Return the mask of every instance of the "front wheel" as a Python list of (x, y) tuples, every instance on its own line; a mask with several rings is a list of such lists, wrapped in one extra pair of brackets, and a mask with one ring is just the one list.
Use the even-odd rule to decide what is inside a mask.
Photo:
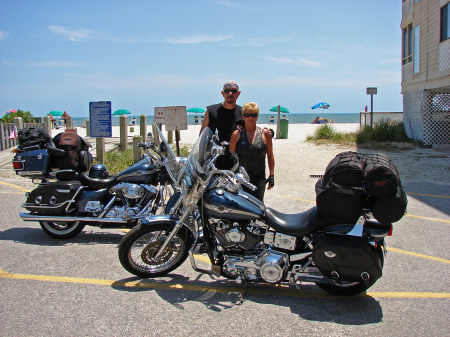
[(74, 237), (82, 231), (85, 226), (83, 222), (76, 221), (72, 222), (61, 222), (41, 221), (40, 224), (45, 233), (54, 238), (59, 239), (69, 239)]
[(144, 225), (136, 226), (125, 235), (120, 244), (118, 253), (120, 262), (127, 271), (135, 275), (143, 277), (157, 277), (166, 274), (180, 266), (186, 260), (192, 241), (185, 228), (181, 228), (158, 259), (155, 259), (154, 256), (171, 231), (171, 225), (162, 223), (148, 226)]

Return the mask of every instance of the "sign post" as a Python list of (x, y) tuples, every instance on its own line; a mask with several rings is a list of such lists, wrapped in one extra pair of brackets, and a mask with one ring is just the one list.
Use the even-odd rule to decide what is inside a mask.
[(376, 95), (377, 93), (377, 87), (367, 87), (366, 91), (367, 95), (371, 95), (371, 128), (373, 128), (373, 95)]
[(172, 106), (170, 107), (165, 107), (164, 110), (165, 127), (166, 131), (175, 131), (176, 148), (177, 152), (177, 156), (180, 156), (179, 141), (180, 140), (179, 133), (180, 130), (187, 130), (187, 117), (186, 106)]

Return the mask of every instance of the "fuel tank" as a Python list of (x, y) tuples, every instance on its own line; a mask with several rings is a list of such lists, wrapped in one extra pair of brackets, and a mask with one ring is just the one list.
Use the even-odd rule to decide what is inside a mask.
[(117, 178), (117, 182), (140, 183), (153, 184), (157, 185), (157, 174), (156, 170), (154, 166), (148, 163), (141, 163), (139, 162), (123, 171), (118, 174)]
[(227, 220), (254, 220), (263, 217), (265, 208), (264, 204), (252, 196), (246, 193), (242, 195), (229, 192), (221, 188), (215, 188), (217, 189), (209, 190), (204, 196), (204, 212), (209, 217)]

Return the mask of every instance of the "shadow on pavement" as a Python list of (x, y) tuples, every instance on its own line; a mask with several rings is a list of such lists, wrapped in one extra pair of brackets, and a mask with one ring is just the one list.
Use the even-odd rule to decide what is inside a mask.
[[(347, 325), (361, 325), (378, 323), (382, 321), (383, 315), (382, 308), (377, 300), (364, 294), (351, 297), (343, 297), (333, 296), (319, 289), (313, 284), (303, 286), (300, 290), (284, 287), (276, 287), (266, 284), (249, 284), (246, 295), (242, 304), (240, 294), (245, 294), (245, 286), (240, 286), (230, 280), (209, 275), (200, 274), (195, 280), (191, 280), (187, 277), (175, 274), (169, 274), (163, 277), (152, 279), (145, 279), (134, 277), (116, 281), (111, 287), (117, 290), (131, 292), (140, 292), (153, 291), (170, 304), (180, 310), (186, 310), (186, 303), (191, 301), (201, 303), (213, 311), (220, 312), (240, 305), (245, 306), (247, 302), (259, 304), (272, 305), (289, 308), (291, 312), (306, 320), (322, 322), (332, 322)], [(199, 280), (206, 277), (208, 280)]]
[(10, 241), (33, 245), (46, 246), (64, 246), (77, 244), (80, 245), (109, 244), (119, 244), (124, 234), (119, 232), (116, 233), (112, 232), (92, 232), (88, 230), (83, 231), (73, 238), (65, 240), (60, 240), (49, 237), (41, 228), (29, 228), (19, 227), (5, 230), (6, 231), (0, 231), (0, 241)]

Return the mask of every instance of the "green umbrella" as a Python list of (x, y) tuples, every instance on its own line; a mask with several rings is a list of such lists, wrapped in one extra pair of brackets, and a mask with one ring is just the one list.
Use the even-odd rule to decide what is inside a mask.
[(290, 111), (286, 108), (282, 106), (276, 106), (275, 106), (271, 108), (270, 111), (274, 112), (278, 112), (278, 107), (281, 109), (279, 111), (283, 113), (289, 113)]
[(48, 113), (52, 116), (62, 116), (63, 114), (63, 112), (61, 111), (51, 111)]
[(116, 115), (121, 115), (130, 114), (130, 111), (129, 111), (125, 109), (121, 109), (117, 110), (112, 114), (113, 116)]
[(185, 111), (189, 112), (187, 113), (203, 113), (206, 111), (202, 108), (198, 107), (193, 107), (195, 108), (191, 108)]
[(287, 113), (289, 113), (289, 110), (286, 108), (282, 106), (278, 105), (278, 106), (273, 107), (269, 110), (273, 112), (278, 112), (277, 128), (276, 137), (276, 138), (280, 138), (281, 136), (280, 118), (280, 112)]

